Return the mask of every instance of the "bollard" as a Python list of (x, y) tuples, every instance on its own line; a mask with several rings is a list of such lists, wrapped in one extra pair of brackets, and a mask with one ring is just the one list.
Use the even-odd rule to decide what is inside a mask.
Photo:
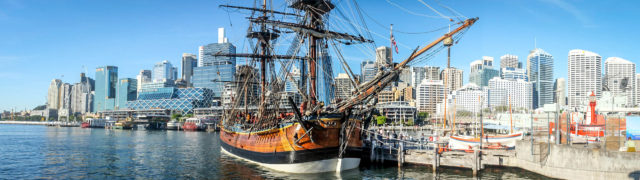
[(434, 174), (436, 173), (437, 167), (436, 169), (437, 165), (437, 148), (434, 148), (433, 154), (434, 154), (433, 158), (432, 169)]
[(398, 165), (398, 167), (402, 167), (403, 159), (403, 143), (399, 143), (399, 147), (397, 155)]
[(473, 176), (475, 177), (477, 176), (478, 168), (479, 167), (478, 164), (479, 164), (478, 157), (478, 150), (476, 149), (474, 149), (474, 158), (472, 168), (473, 172)]
[(376, 156), (377, 154), (375, 153), (376, 149), (376, 146), (377, 142), (373, 142), (376, 140), (372, 141), (371, 142), (371, 151), (370, 160), (371, 162), (375, 162), (376, 160)]

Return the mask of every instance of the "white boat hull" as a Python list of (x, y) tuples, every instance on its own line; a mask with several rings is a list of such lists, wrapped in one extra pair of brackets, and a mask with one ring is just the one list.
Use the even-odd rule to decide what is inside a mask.
[[(449, 148), (455, 150), (469, 150), (480, 146), (480, 141), (479, 141), (473, 137), (465, 136), (452, 136), (449, 140)], [(508, 148), (514, 148), (517, 140), (521, 140), (523, 137), (523, 133), (515, 133), (504, 136), (491, 136), (482, 138), (482, 142), (486, 144), (499, 144)]]
[(271, 169), (278, 171), (290, 173), (315, 173), (330, 172), (343, 171), (358, 168), (360, 163), (360, 158), (343, 158), (341, 159), (337, 158), (314, 161), (301, 163), (283, 164), (271, 164), (261, 163), (249, 160), (245, 158), (240, 157), (228, 152), (224, 148), (220, 148), (222, 152), (236, 158), (255, 164)]

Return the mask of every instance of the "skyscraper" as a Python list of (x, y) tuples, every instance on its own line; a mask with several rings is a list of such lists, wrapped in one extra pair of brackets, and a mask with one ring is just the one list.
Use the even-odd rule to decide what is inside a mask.
[(426, 68), (424, 67), (410, 67), (411, 73), (411, 81), (409, 84), (409, 86), (416, 87), (421, 83), (423, 79), (426, 79)]
[(636, 70), (636, 65), (630, 61), (617, 57), (611, 57), (607, 58), (604, 64), (604, 69), (605, 73), (603, 86), (610, 91), (616, 96), (620, 96), (622, 95), (626, 96), (627, 100), (626, 107), (635, 107), (635, 89), (634, 87), (636, 80), (635, 74)]
[(498, 106), (511, 106), (520, 108), (531, 109), (533, 104), (532, 102), (533, 94), (532, 87), (532, 83), (524, 81), (523, 79), (511, 80), (500, 79), (499, 77), (495, 77), (490, 80), (488, 85), (489, 91), (489, 105), (494, 108)]
[(137, 88), (137, 92), (141, 92), (142, 86), (143, 84), (150, 83), (152, 82), (151, 75), (152, 74), (150, 70), (141, 70), (137, 76), (136, 75), (137, 84), (138, 82)]
[(392, 52), (390, 47), (383, 46), (379, 46), (381, 47), (376, 48), (376, 63), (380, 66), (386, 67), (392, 64), (392, 56), (391, 58)]
[(334, 82), (331, 57), (329, 55), (324, 49), (320, 54), (321, 54), (317, 62), (317, 80), (317, 89), (318, 101), (322, 101), (325, 105), (329, 105), (333, 99), (335, 95), (334, 93), (335, 87), (333, 86)]
[(361, 62), (361, 69), (362, 77), (360, 83), (363, 83), (372, 80), (375, 76), (377, 72), (377, 70), (376, 66), (374, 62), (369, 60), (364, 60), (366, 61)]
[(186, 82), (188, 87), (192, 87), (191, 80), (192, 75), (193, 77), (193, 71), (196, 66), (197, 68), (197, 59), (196, 55), (188, 53), (183, 53), (182, 57), (181, 66), (182, 70), (182, 74), (181, 78)]
[(47, 108), (50, 109), (59, 109), (61, 106), (60, 88), (62, 85), (62, 81), (58, 79), (53, 79), (50, 84), (48, 91), (47, 100)]
[(503, 79), (512, 80), (521, 79), (525, 81), (528, 81), (528, 77), (525, 70), (520, 68), (506, 67), (508, 68), (502, 68), (501, 72), (501, 76)]
[(423, 112), (436, 113), (436, 105), (444, 99), (444, 95), (445, 91), (444, 86), (442, 80), (431, 80), (423, 79), (416, 89), (416, 104), (418, 111)]
[(635, 94), (636, 100), (635, 98), (636, 102), (636, 105), (640, 105), (640, 73), (635, 75), (636, 77), (635, 89), (636, 95)]
[(554, 81), (553, 68), (554, 63), (553, 60), (553, 56), (541, 49), (537, 48), (529, 52), (530, 53), (527, 58), (527, 65), (528, 81), (533, 84), (533, 108), (543, 107), (544, 104), (549, 104), (553, 103), (553, 85)]
[(93, 93), (90, 93), (94, 90), (95, 82), (92, 78), (86, 77), (85, 73), (81, 73), (80, 78), (80, 82), (73, 85), (71, 89), (71, 113), (75, 115), (76, 114), (81, 114), (93, 111), (92, 110)]
[(170, 62), (166, 60), (154, 64), (152, 78), (154, 82), (162, 81), (163, 79), (172, 80), (176, 80), (176, 76), (175, 78), (176, 72), (176, 68), (174, 68)]
[(554, 97), (554, 102), (559, 104), (561, 106), (566, 106), (566, 80), (563, 78), (558, 78), (554, 84), (554, 92), (555, 90)]
[(470, 64), (471, 68), (469, 78), (469, 82), (477, 85), (481, 87), (486, 86), (488, 85), (488, 81), (493, 78), (496, 77), (500, 76), (500, 72), (497, 70), (493, 68), (493, 65), (494, 57), (484, 56), (483, 55), (482, 60), (477, 60), (473, 62)]
[(344, 100), (349, 97), (350, 97), (351, 93), (352, 87), (349, 76), (345, 73), (339, 73), (335, 80), (335, 98), (338, 99)]
[[(441, 73), (440, 78), (444, 83), (448, 91), (458, 90), (456, 89), (462, 88), (463, 80), (463, 70), (455, 68), (456, 67), (452, 67), (450, 68), (445, 68)], [(445, 76), (446, 78), (446, 82), (443, 81), (445, 81)]]
[(500, 69), (509, 68), (507, 67), (514, 68), (522, 68), (518, 65), (519, 63), (518, 56), (509, 54), (507, 54), (500, 57)]
[(123, 78), (119, 80), (117, 88), (116, 99), (116, 104), (115, 108), (118, 109), (124, 109), (128, 108), (126, 105), (127, 101), (132, 101), (136, 100), (137, 96), (137, 81), (136, 79), (128, 78)]
[(58, 110), (58, 117), (66, 117), (68, 118), (72, 111), (71, 106), (72, 97), (71, 95), (72, 89), (72, 85), (68, 83), (63, 83), (60, 88), (61, 105)]
[(199, 47), (199, 52), (198, 67), (195, 67), (191, 81), (194, 87), (212, 89), (214, 98), (220, 98), (224, 90), (224, 82), (229, 82), (234, 80), (234, 75), (236, 72), (236, 57), (214, 56), (217, 54), (236, 54), (236, 47), (227, 41), (224, 33), (224, 29), (220, 28), (219, 30), (218, 43), (213, 43)]
[(107, 110), (114, 110), (115, 106), (116, 89), (118, 80), (118, 68), (115, 66), (103, 66), (105, 67), (100, 67), (96, 69), (95, 80), (95, 92), (94, 99), (93, 112), (101, 112)]
[(589, 96), (592, 92), (596, 94), (597, 98), (601, 96), (602, 82), (602, 75), (601, 56), (593, 52), (582, 50), (580, 49), (570, 50), (568, 57), (568, 100), (569, 107), (574, 108), (585, 106)]
[(302, 88), (298, 87), (300, 84), (301, 78), (301, 74), (300, 69), (295, 66), (291, 66), (291, 71), (288, 77), (285, 81), (285, 92), (291, 92), (296, 93), (300, 92), (298, 90), (299, 88), (302, 89)]

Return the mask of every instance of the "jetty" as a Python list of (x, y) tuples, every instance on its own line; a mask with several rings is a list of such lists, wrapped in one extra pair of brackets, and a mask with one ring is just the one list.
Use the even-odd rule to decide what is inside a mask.
[(386, 137), (381, 138), (374, 132), (368, 132), (369, 137), (365, 140), (364, 155), (363, 160), (373, 163), (396, 163), (400, 168), (406, 164), (430, 166), (435, 174), (440, 168), (454, 168), (472, 170), (474, 177), (487, 167), (511, 167), (523, 169), (553, 178), (570, 179), (640, 179), (640, 153), (612, 151), (605, 151), (601, 149), (585, 145), (556, 144), (547, 140), (546, 136), (536, 137), (517, 141), (514, 149), (477, 149), (462, 151), (452, 151), (447, 149), (444, 141), (436, 141), (410, 140)]

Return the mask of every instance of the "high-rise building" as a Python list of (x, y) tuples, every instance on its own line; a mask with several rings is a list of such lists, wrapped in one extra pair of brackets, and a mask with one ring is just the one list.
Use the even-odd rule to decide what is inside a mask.
[(553, 103), (553, 85), (554, 81), (553, 68), (554, 63), (553, 60), (553, 56), (541, 49), (537, 48), (529, 52), (530, 53), (527, 58), (527, 65), (528, 81), (533, 84), (533, 109), (543, 107), (544, 104), (549, 104)]
[(62, 85), (62, 81), (58, 79), (53, 79), (50, 84), (48, 91), (47, 100), (47, 108), (50, 109), (57, 109), (61, 108), (61, 101), (60, 92), (60, 88)]
[(362, 77), (360, 83), (365, 83), (363, 82), (371, 81), (375, 76), (377, 72), (377, 68), (374, 62), (369, 60), (364, 60), (366, 61), (361, 62), (361, 69)]
[(411, 67), (406, 67), (400, 72), (399, 77), (399, 82), (404, 82), (408, 84), (411, 84), (412, 80), (412, 72)]
[(636, 65), (630, 61), (617, 57), (611, 57), (607, 58), (604, 64), (604, 79), (603, 86), (607, 89), (612, 92), (614, 96), (618, 96), (625, 95), (627, 100), (626, 107), (635, 107), (635, 90), (634, 85), (636, 81), (635, 73), (636, 71)]
[(81, 73), (80, 78), (80, 82), (73, 85), (71, 89), (71, 113), (75, 115), (87, 113), (92, 111), (93, 94), (92, 91), (94, 90), (95, 82), (92, 78), (86, 77), (85, 73)]
[(332, 63), (331, 57), (329, 55), (324, 49), (320, 54), (321, 54), (318, 59), (316, 68), (317, 80), (317, 90), (316, 88), (317, 96), (317, 100), (324, 103), (325, 105), (329, 105), (334, 98), (335, 94), (334, 93), (335, 89), (333, 85), (334, 83)]
[(141, 92), (137, 99), (133, 101), (127, 101), (126, 107), (136, 110), (155, 109), (159, 108), (173, 110), (177, 111), (183, 114), (192, 114), (194, 108), (207, 108), (212, 106), (213, 102), (213, 97), (210, 89), (202, 88), (176, 88), (170, 87), (168, 88), (161, 88), (146, 92)]
[[(425, 78), (429, 80), (443, 80), (441, 79), (440, 78), (441, 74), (440, 67), (434, 66), (425, 66)], [(420, 82), (419, 80), (418, 82)]]
[(177, 79), (175, 76), (176, 74), (176, 68), (174, 68), (170, 62), (166, 60), (154, 64), (152, 78), (154, 82), (161, 81), (164, 79), (171, 80), (173, 81)]
[[(454, 67), (450, 67), (452, 68), (446, 68), (441, 72), (440, 79), (444, 82), (445, 86), (449, 91), (456, 90), (462, 87), (463, 81), (463, 71), (462, 69), (458, 69)], [(446, 83), (445, 80), (445, 76), (446, 78)]]
[(71, 111), (71, 105), (72, 97), (71, 95), (72, 85), (68, 83), (63, 83), (60, 88), (60, 93), (61, 101), (60, 103), (61, 105), (59, 109), (59, 112), (61, 112), (60, 110), (64, 111), (66, 112), (65, 116), (68, 116)]
[(640, 74), (637, 74), (635, 75), (636, 77), (635, 89), (636, 95), (635, 94), (636, 99), (636, 105), (640, 105)]
[[(213, 43), (202, 46), (199, 47), (198, 67), (215, 66), (225, 65), (225, 63), (232, 63), (235, 67), (236, 57), (218, 56), (213, 56), (216, 54), (236, 54), (236, 47), (232, 44), (227, 41), (223, 29), (221, 33), (219, 30), (219, 38), (218, 43)], [(221, 40), (220, 36), (223, 36), (222, 41)]]
[(415, 87), (421, 83), (423, 79), (426, 79), (426, 68), (424, 67), (410, 67), (411, 75), (411, 83), (410, 81), (409, 85)]
[(236, 54), (236, 47), (232, 44), (228, 42), (224, 34), (224, 29), (220, 28), (219, 33), (218, 43), (214, 43), (199, 47), (199, 52), (198, 67), (194, 67), (194, 72), (191, 81), (194, 87), (212, 89), (214, 98), (220, 98), (224, 89), (224, 82), (229, 82), (234, 80), (234, 76), (236, 69), (236, 57), (218, 56), (214, 56), (217, 54)]
[(105, 67), (100, 67), (96, 69), (95, 80), (95, 92), (94, 99), (93, 112), (100, 112), (108, 110), (114, 110), (115, 106), (116, 89), (118, 80), (118, 68), (115, 66), (103, 66)]
[(338, 99), (345, 100), (349, 97), (351, 96), (351, 92), (352, 88), (351, 81), (349, 77), (346, 73), (339, 73), (335, 80), (335, 98)]
[(151, 83), (152, 81), (151, 74), (152, 74), (150, 70), (141, 70), (137, 76), (136, 77), (137, 82), (138, 84), (137, 88), (137, 92), (141, 92), (142, 86), (142, 84)]
[(416, 104), (418, 111), (423, 112), (436, 113), (436, 105), (444, 99), (445, 88), (442, 80), (431, 80), (423, 79), (416, 89)]
[(115, 108), (118, 109), (125, 109), (129, 108), (126, 105), (127, 101), (132, 101), (136, 100), (137, 96), (137, 81), (136, 79), (128, 78), (123, 78), (119, 80), (117, 88), (116, 97), (116, 104)]
[(528, 77), (525, 69), (509, 67), (505, 68), (502, 68), (501, 73), (502, 75), (500, 76), (504, 79), (511, 80), (521, 79), (527, 81), (528, 81)]
[(518, 56), (509, 54), (507, 54), (500, 57), (500, 69), (509, 68), (522, 68), (520, 67), (519, 67), (519, 63)]
[[(452, 92), (452, 95), (447, 97), (447, 99), (455, 99), (447, 101), (455, 103), (456, 111), (467, 111), (475, 113), (479, 113), (481, 109), (488, 107), (487, 99), (489, 92), (487, 87), (480, 87), (472, 83), (470, 83)], [(482, 107), (479, 102), (479, 98), (483, 98)]]
[(532, 103), (533, 94), (532, 87), (532, 82), (527, 82), (521, 79), (515, 80), (506, 80), (495, 77), (489, 81), (489, 106), (493, 108), (500, 106), (510, 106), (517, 108), (531, 109), (533, 104)]
[(392, 64), (392, 52), (390, 47), (383, 46), (379, 46), (381, 47), (376, 48), (376, 61), (375, 63), (379, 66), (387, 67), (388, 66)]
[(193, 71), (196, 66), (197, 68), (197, 56), (193, 54), (187, 53), (183, 53), (182, 57), (181, 66), (182, 70), (182, 74), (181, 78), (185, 81), (188, 87), (190, 87), (192, 86), (191, 82), (191, 78), (193, 75)]
[(295, 66), (293, 66), (291, 67), (291, 71), (290, 73), (285, 81), (285, 92), (291, 92), (296, 93), (300, 92), (297, 90), (302, 88), (299, 87), (301, 79), (301, 74), (300, 69)]
[(566, 80), (563, 78), (558, 78), (554, 84), (554, 102), (561, 106), (566, 106)]
[(477, 60), (471, 63), (471, 71), (469, 77), (469, 82), (477, 85), (481, 87), (486, 86), (488, 85), (488, 81), (493, 78), (495, 77), (499, 77), (501, 73), (497, 70), (493, 68), (493, 65), (494, 57), (484, 56), (483, 55), (482, 60)]
[[(572, 108), (578, 108), (583, 106), (587, 106), (587, 104), (583, 104), (588, 101), (588, 96), (593, 92), (597, 97), (601, 97), (602, 81), (602, 73), (601, 56), (593, 52), (577, 49), (570, 51), (568, 57), (568, 106)], [(531, 81), (531, 75), (529, 80)]]

